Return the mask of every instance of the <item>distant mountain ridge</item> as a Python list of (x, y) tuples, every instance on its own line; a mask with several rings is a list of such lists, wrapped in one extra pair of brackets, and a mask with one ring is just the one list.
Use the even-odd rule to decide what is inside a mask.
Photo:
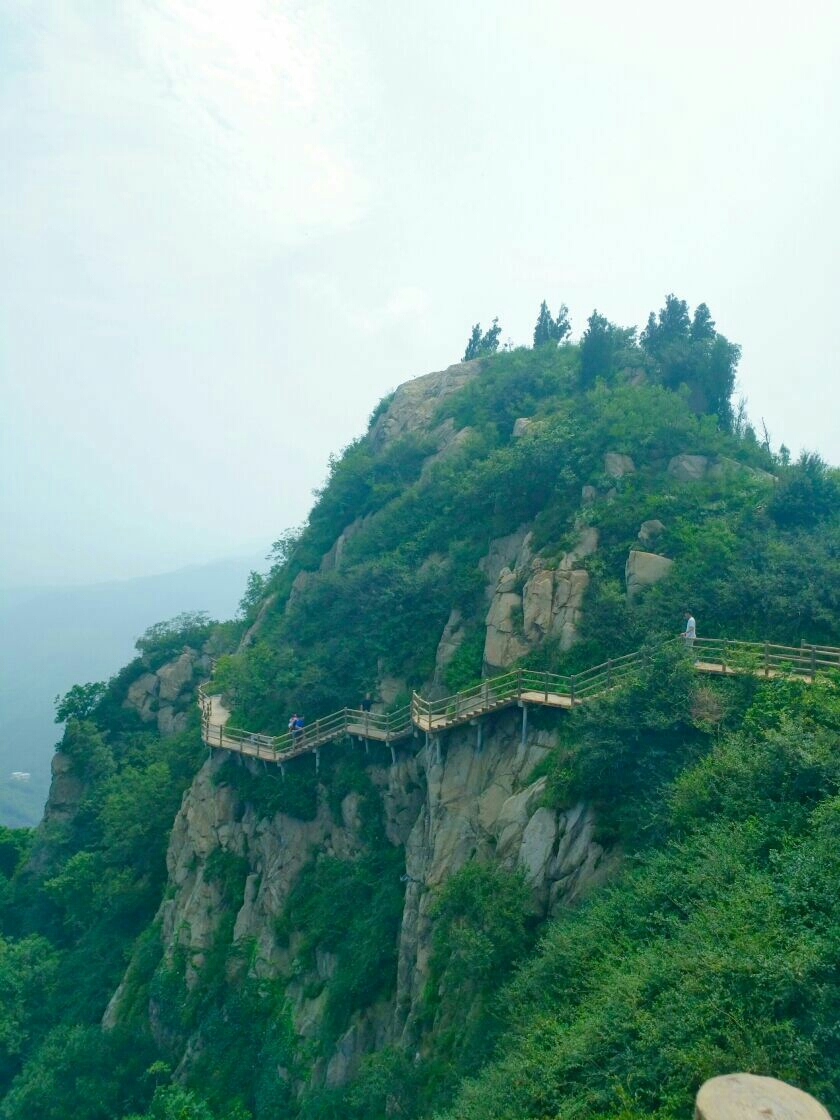
[[(13, 588), (0, 590), (0, 630), (4, 638), (0, 652), (0, 823), (11, 826), (32, 825), (38, 822), (49, 786), (51, 754), (62, 730), (54, 724), (54, 697), (77, 683), (109, 678), (132, 655), (134, 640), (154, 623), (185, 611), (202, 610), (217, 619), (231, 618), (244, 591), (249, 570), (262, 565), (262, 556), (226, 559), (146, 577), (64, 588)], [(12, 772), (31, 774), (29, 780), (11, 779)]]

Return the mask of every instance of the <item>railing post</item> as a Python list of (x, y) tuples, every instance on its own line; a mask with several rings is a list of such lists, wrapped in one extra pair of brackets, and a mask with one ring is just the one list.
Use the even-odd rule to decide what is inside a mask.
[(612, 659), (608, 657), (607, 664), (607, 678), (608, 688), (612, 688)]
[(521, 699), (522, 691), (522, 683), (523, 671), (521, 665), (517, 671), (517, 699)]
[(764, 664), (765, 678), (769, 677), (769, 642), (765, 641), (764, 646)]
[(816, 668), (816, 648), (813, 644), (811, 647), (811, 682), (813, 683), (815, 678)]
[(219, 724), (219, 747), (223, 746), (223, 725)]
[(570, 679), (571, 685), (571, 705), (574, 706), (575, 702), (575, 685), (576, 675), (572, 675)]
[(547, 706), (548, 700), (548, 682), (549, 674), (547, 669), (544, 675), (544, 695), (545, 703)]
[(724, 675), (726, 675), (727, 664), (728, 660), (728, 639), (724, 638), (723, 643), (722, 668), (723, 666)]

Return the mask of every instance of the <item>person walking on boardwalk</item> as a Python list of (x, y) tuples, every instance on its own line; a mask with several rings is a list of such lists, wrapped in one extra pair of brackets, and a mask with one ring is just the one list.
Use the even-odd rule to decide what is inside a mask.
[(689, 652), (693, 651), (696, 635), (696, 623), (691, 611), (687, 610), (684, 612), (685, 622), (685, 627), (682, 633), (686, 648)]
[(292, 733), (296, 744), (302, 742), (304, 735), (304, 717), (300, 715), (296, 715), (294, 718), (294, 725), (292, 729)]
[(297, 713), (293, 713), (288, 722), (287, 728), (290, 735), (294, 736), (295, 729), (297, 725), (297, 720), (298, 718)]

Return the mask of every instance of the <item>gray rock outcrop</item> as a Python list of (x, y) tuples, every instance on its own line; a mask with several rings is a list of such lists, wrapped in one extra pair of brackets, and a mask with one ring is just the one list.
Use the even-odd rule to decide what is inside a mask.
[(512, 433), (513, 438), (517, 438), (523, 435), (533, 423), (533, 419), (526, 417), (518, 417), (514, 423)]
[(375, 451), (381, 451), (396, 439), (407, 433), (428, 427), (435, 410), (442, 399), (458, 390), (480, 373), (481, 362), (477, 360), (453, 365), (444, 370), (418, 377), (401, 385), (395, 392), (383, 414), (376, 419), (370, 434), (371, 443)]
[(522, 636), (522, 595), (513, 589), (514, 576), (510, 569), (503, 569), (498, 588), (492, 599), (485, 621), (486, 629), (484, 656), (485, 665), (491, 670), (506, 667), (527, 653), (530, 648)]
[(774, 1078), (746, 1073), (735, 1073), (714, 1078), (704, 1083), (697, 1095), (695, 1107), (695, 1120), (831, 1120), (829, 1113), (816, 1099), (802, 1090)]
[[(584, 804), (560, 811), (545, 805), (545, 778), (529, 783), (528, 776), (554, 742), (552, 734), (532, 729), (522, 741), (519, 712), (508, 711), (484, 721), (482, 750), (476, 751), (476, 728), (456, 728), (439, 747), (433, 740), (416, 753), (399, 751), (395, 766), (371, 765), (367, 770), (380, 796), (388, 841), (405, 847), (406, 887), (400, 933), (396, 995), (354, 1014), (346, 1030), (313, 1069), (313, 1084), (340, 1085), (354, 1074), (364, 1053), (414, 1036), (429, 967), (436, 895), (442, 883), (471, 859), (522, 869), (530, 886), (535, 914), (545, 915), (571, 901), (608, 873), (613, 861), (594, 840), (594, 818)], [(226, 760), (219, 753), (205, 763), (186, 794), (172, 830), (167, 858), (169, 886), (158, 914), (165, 962), (184, 961), (184, 994), (201, 983), (202, 972), (221, 928), (233, 917), (233, 945), (248, 945), (248, 968), (255, 977), (282, 980), (296, 1035), (303, 1040), (321, 1037), (326, 1009), (325, 984), (334, 976), (336, 957), (319, 946), (305, 969), (297, 954), (301, 934), (293, 931), (288, 943), (277, 939), (277, 921), (300, 874), (315, 852), (352, 861), (365, 847), (358, 793), (347, 793), (336, 814), (323, 790), (313, 820), (302, 821), (280, 812), (263, 817), (218, 773)], [(240, 895), (231, 898), (212, 871), (220, 851), (240, 859), (244, 868)], [(131, 985), (131, 967), (103, 1017), (106, 1028), (118, 1025)], [(198, 1039), (187, 1041), (182, 1067), (188, 1067)], [(153, 1000), (149, 1015), (154, 1030), (164, 1038)], [(282, 779), (248, 763), (264, 782)]]
[(667, 473), (679, 481), (697, 481), (703, 478), (707, 470), (709, 462), (707, 456), (687, 454), (680, 454), (672, 458), (668, 463)]
[(401, 931), (396, 1001), (395, 1034), (401, 1029), (404, 1042), (411, 1040), (415, 1013), (428, 976), (436, 888), (468, 861), (497, 862), (508, 869), (521, 868), (531, 886), (534, 909), (543, 915), (571, 901), (608, 873), (613, 861), (593, 839), (594, 817), (584, 805), (560, 811), (544, 806), (545, 778), (522, 786), (524, 780), (554, 742), (551, 733), (530, 732), (524, 744), (520, 741), (518, 717), (509, 712), (485, 724), (482, 751), (475, 752), (475, 729), (465, 728), (449, 735), (440, 761), (433, 745), (425, 754), (427, 795), (406, 847), (406, 871), (409, 876)]
[(616, 478), (620, 478), (628, 474), (635, 472), (636, 468), (633, 459), (628, 455), (622, 453), (608, 452), (604, 458), (604, 471), (609, 477)]
[(141, 674), (128, 688), (123, 707), (135, 710), (144, 723), (156, 723), (160, 735), (168, 735), (182, 731), (187, 725), (187, 711), (194, 701), (195, 684), (200, 677), (209, 675), (211, 662), (209, 656), (193, 649), (185, 648), (182, 653), (156, 670)]
[(173, 702), (193, 680), (195, 655), (185, 650), (177, 659), (162, 666), (158, 669), (156, 675), (159, 682), (157, 693), (161, 702)]
[(485, 576), (486, 584), (486, 595), (489, 600), (494, 594), (502, 571), (505, 567), (513, 570), (526, 564), (530, 559), (530, 543), (532, 536), (527, 526), (521, 526), (516, 531), (490, 541), (487, 555), (479, 563), (479, 568)]
[(639, 540), (645, 543), (649, 543), (657, 539), (665, 531), (665, 526), (661, 520), (654, 519), (642, 521), (638, 535)]
[(563, 555), (556, 567), (548, 567), (543, 559), (531, 556), (529, 544), (530, 535), (524, 538), (514, 566), (501, 568), (485, 621), (486, 629), (484, 662), (487, 673), (506, 668), (546, 638), (558, 638), (562, 650), (570, 648), (575, 642), (580, 621), (583, 601), (589, 582), (589, 573), (574, 566), (597, 549), (598, 533), (594, 527), (584, 527), (573, 549)]
[(658, 554), (635, 550), (630, 550), (625, 568), (625, 577), (627, 596), (631, 600), (638, 595), (641, 590), (658, 582), (666, 576), (673, 565), (674, 561)]

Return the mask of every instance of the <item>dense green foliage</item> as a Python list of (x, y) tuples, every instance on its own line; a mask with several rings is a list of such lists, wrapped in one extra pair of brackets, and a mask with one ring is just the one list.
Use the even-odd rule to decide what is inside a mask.
[(763, 684), (742, 715), (740, 732), (722, 735), (702, 756), (660, 787), (657, 810), (664, 841), (636, 856), (613, 885), (593, 897), (587, 905), (552, 924), (534, 956), (503, 995), (508, 1026), (494, 1061), (477, 1081), (465, 1087), (452, 1112), (459, 1117), (631, 1114), (677, 1116), (690, 1114), (693, 1091), (704, 1078), (735, 1068), (784, 1077), (816, 1094), (833, 1111), (840, 1105), (840, 1047), (834, 1011), (840, 994), (837, 907), (840, 768), (836, 750), (840, 719), (837, 686)]

